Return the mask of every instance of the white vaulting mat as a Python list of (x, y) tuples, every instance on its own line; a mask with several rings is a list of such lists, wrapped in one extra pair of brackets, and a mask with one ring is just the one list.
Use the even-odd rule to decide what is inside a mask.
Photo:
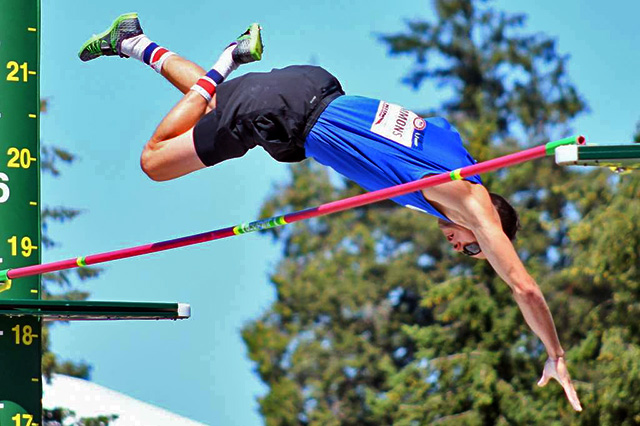
[(118, 392), (106, 388), (92, 382), (64, 375), (54, 375), (49, 385), (43, 378), (43, 408), (50, 410), (57, 408), (66, 408), (75, 412), (75, 419), (69, 419), (67, 424), (73, 424), (81, 418), (94, 417), (102, 415), (107, 416), (115, 414), (120, 417), (109, 424), (114, 426), (207, 426), (161, 408), (138, 400)]

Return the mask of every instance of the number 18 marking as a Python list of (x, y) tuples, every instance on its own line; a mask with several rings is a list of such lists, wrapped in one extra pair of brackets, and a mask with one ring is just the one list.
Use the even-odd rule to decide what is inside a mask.
[(26, 325), (22, 327), (19, 326), (21, 325), (17, 325), (10, 330), (15, 331), (15, 344), (18, 345), (22, 344), (28, 346), (32, 345), (35, 338), (36, 340), (39, 336), (33, 333), (33, 329), (30, 325)]

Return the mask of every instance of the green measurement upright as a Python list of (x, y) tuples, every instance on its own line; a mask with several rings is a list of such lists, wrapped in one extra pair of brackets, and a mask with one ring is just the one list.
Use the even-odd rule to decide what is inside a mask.
[[(12, 268), (41, 263), (40, 207), (39, 91), (40, 0), (0, 0), (0, 269)], [(21, 317), (0, 316), (0, 426), (34, 426), (42, 424), (41, 341), (42, 332), (40, 319), (31, 316)], [(39, 299), (41, 295), (41, 282), (38, 275), (14, 282), (0, 283), (0, 300), (17, 299)]]

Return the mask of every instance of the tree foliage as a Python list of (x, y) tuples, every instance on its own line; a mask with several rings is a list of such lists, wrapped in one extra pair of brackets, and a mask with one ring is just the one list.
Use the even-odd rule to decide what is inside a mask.
[[(640, 423), (640, 320), (640, 178), (633, 174), (617, 176), (603, 170), (575, 171), (555, 166), (551, 160), (540, 160), (483, 177), (486, 186), (508, 197), (520, 212), (523, 227), (515, 248), (547, 297), (567, 353), (569, 367), (585, 409), (582, 414), (573, 413), (559, 385), (535, 386), (546, 357), (543, 345), (527, 327), (507, 287), (487, 264), (453, 254), (440, 236), (434, 219), (386, 202), (269, 231), (283, 246), (283, 256), (271, 277), (277, 298), (268, 311), (243, 329), (243, 336), (260, 378), (270, 388), (259, 404), (267, 425), (510, 425), (514, 424), (631, 425)], [(403, 80), (417, 90), (430, 90), (425, 83), (432, 83), (447, 96), (442, 105), (424, 104), (423, 112), (445, 116), (458, 127), (476, 159), (484, 160), (568, 134), (571, 119), (588, 108), (567, 74), (568, 57), (557, 52), (555, 39), (525, 30), (526, 17), (495, 10), (488, 2), (477, 0), (434, 0), (435, 21), (412, 20), (402, 32), (379, 37), (393, 55), (411, 55), (416, 61)], [(363, 192), (353, 183), (341, 181), (316, 164), (307, 162), (291, 166), (291, 181), (278, 187), (261, 212), (268, 217)]]
[(63, 408), (58, 408), (46, 411), (43, 419), (44, 421), (44, 426), (60, 426), (64, 425), (73, 426), (109, 426), (114, 421), (118, 419), (119, 415), (104, 415), (92, 418), (88, 418), (78, 417), (74, 411)]

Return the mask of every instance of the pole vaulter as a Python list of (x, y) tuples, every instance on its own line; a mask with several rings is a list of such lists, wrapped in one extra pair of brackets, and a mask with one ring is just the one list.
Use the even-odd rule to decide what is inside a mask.
[(519, 164), (549, 155), (553, 155), (557, 147), (572, 144), (584, 145), (586, 141), (585, 136), (573, 136), (472, 165), (403, 184), (331, 202), (315, 207), (284, 215), (242, 224), (235, 226), (165, 241), (55, 262), (4, 270), (0, 271), (0, 282), (29, 276), (81, 267), (168, 250), (276, 227), (311, 218), (351, 209), (445, 183)]

